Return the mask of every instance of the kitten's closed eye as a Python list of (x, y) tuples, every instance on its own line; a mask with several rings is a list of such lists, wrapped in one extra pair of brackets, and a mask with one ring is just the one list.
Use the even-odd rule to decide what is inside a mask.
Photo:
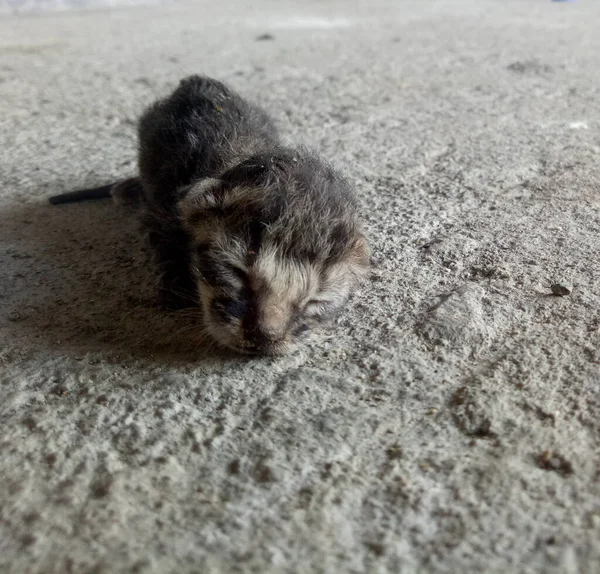
[(212, 306), (217, 315), (224, 321), (226, 322), (233, 319), (242, 319), (245, 315), (247, 313), (248, 305), (246, 300), (238, 300), (224, 297), (213, 299)]
[(248, 280), (247, 272), (240, 268), (233, 266), (227, 268), (243, 283), (246, 284)]
[(304, 314), (311, 317), (319, 317), (325, 315), (329, 313), (334, 309), (334, 305), (329, 301), (321, 299), (310, 299), (306, 304), (304, 308)]
[(208, 246), (204, 245), (200, 245), (196, 247), (197, 257), (196, 265), (198, 272), (203, 281), (209, 285), (215, 287), (219, 286), (226, 287), (232, 285), (238, 287), (247, 283), (247, 275), (245, 271), (238, 267), (220, 262), (211, 257)]

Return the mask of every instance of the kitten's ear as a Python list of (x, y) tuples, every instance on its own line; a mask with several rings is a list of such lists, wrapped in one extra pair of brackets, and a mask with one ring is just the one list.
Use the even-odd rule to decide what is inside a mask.
[(371, 250), (366, 236), (361, 232), (352, 242), (348, 254), (347, 262), (351, 267), (354, 273), (357, 278), (363, 278), (367, 273), (370, 267), (370, 262)]
[(182, 196), (177, 205), (179, 217), (186, 228), (191, 229), (197, 227), (198, 223), (207, 216), (210, 211), (218, 206), (221, 198), (221, 192), (222, 184), (221, 180), (212, 178), (206, 178), (193, 185), (188, 188), (183, 190)]

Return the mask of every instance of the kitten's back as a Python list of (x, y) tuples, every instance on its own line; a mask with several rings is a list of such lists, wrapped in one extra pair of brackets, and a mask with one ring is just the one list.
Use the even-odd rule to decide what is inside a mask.
[(139, 125), (139, 168), (147, 202), (159, 204), (163, 208), (173, 208), (176, 190), (200, 179), (215, 176), (238, 158), (277, 145), (278, 137), (275, 126), (263, 110), (247, 101), (219, 81), (201, 76), (192, 76), (183, 80), (173, 94), (150, 107), (141, 117)]

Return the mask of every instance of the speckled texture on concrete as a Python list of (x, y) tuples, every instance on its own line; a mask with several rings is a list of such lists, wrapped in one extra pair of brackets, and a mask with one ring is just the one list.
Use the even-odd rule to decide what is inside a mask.
[[(600, 4), (591, 0), (565, 4), (541, 0), (317, 1), (234, 0), (226, 3), (202, 2), (2, 18), (0, 26), (0, 573), (167, 573), (280, 572), (591, 573), (600, 571), (600, 71)], [(141, 109), (192, 71), (215, 75), (266, 106), (289, 138), (315, 145), (356, 181), (374, 248), (374, 266), (369, 282), (336, 326), (295, 355), (278, 359), (242, 359), (185, 346), (185, 318), (163, 314), (154, 307), (153, 275), (134, 218), (106, 202), (52, 208), (44, 202), (49, 195), (131, 174), (135, 157), (134, 122)], [(565, 298), (551, 295), (554, 282), (572, 290)]]

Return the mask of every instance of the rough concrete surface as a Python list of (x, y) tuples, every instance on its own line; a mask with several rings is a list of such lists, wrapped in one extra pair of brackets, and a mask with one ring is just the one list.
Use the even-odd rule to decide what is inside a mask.
[[(598, 2), (553, 3), (548, 0), (346, 1), (235, 0), (220, 4), (208, 1), (5, 17), (0, 22), (0, 573), (163, 573), (282, 572), (600, 573), (600, 43)], [(239, 358), (184, 343), (193, 335), (187, 318), (160, 313), (154, 305), (154, 276), (134, 219), (108, 202), (50, 207), (46, 197), (81, 186), (105, 183), (135, 170), (135, 119), (146, 104), (171, 90), (183, 75), (200, 72), (221, 78), (272, 112), (288, 138), (314, 145), (351, 176), (360, 194), (374, 251), (371, 279), (335, 327), (292, 356), (274, 359)], [(569, 296), (551, 295), (553, 283), (569, 288)]]

